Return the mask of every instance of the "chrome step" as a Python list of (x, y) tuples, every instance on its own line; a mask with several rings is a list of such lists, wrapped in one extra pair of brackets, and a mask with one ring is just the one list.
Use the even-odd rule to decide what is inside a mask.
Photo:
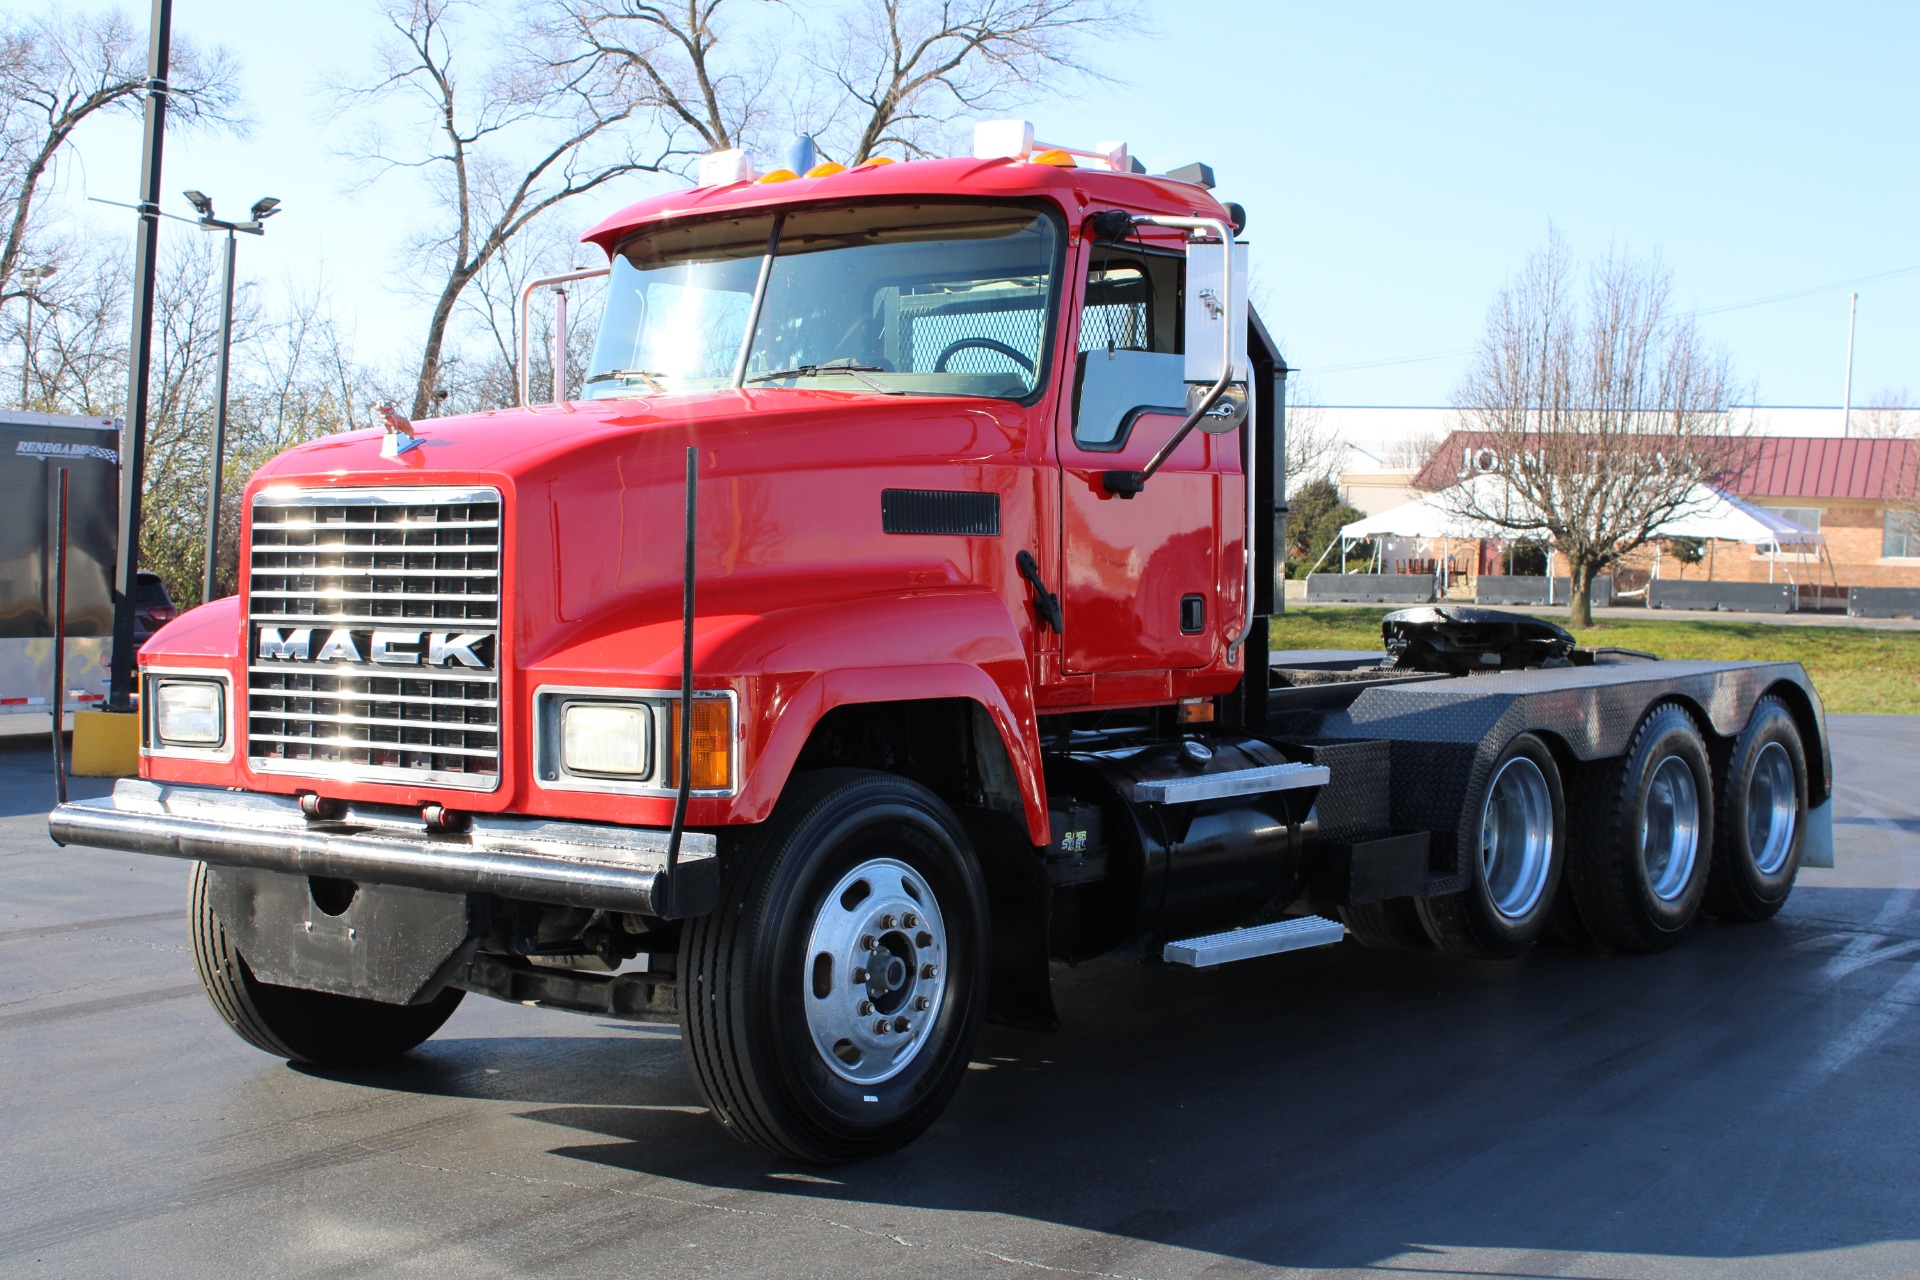
[(1330, 777), (1328, 766), (1300, 763), (1282, 763), (1220, 772), (1135, 781), (1132, 798), (1139, 803), (1180, 804), (1220, 798), (1326, 785)]
[(1340, 922), (1316, 916), (1284, 919), (1265, 925), (1166, 943), (1163, 953), (1166, 962), (1194, 967), (1206, 967), (1266, 955), (1333, 944), (1342, 940), (1346, 929)]

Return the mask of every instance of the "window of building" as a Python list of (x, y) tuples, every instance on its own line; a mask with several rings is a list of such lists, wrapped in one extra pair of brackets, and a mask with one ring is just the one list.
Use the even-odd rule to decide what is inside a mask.
[(1819, 532), (1822, 510), (1816, 507), (1771, 507), (1770, 510), (1812, 532)]
[(1889, 510), (1885, 514), (1882, 556), (1887, 557), (1920, 557), (1920, 513)]

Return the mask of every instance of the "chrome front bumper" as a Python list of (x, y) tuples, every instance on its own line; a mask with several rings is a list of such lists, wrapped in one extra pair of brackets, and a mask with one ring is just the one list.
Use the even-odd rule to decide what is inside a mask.
[(49, 831), (55, 842), (233, 866), (455, 893), (486, 893), (506, 898), (678, 918), (710, 913), (718, 896), (717, 840), (711, 833), (685, 832), (676, 864), (667, 866), (667, 831), (499, 815), (473, 815), (461, 832), (430, 831), (416, 810), (395, 806), (347, 806), (337, 819), (308, 819), (294, 798), (124, 778), (109, 798), (61, 804), (49, 816)]

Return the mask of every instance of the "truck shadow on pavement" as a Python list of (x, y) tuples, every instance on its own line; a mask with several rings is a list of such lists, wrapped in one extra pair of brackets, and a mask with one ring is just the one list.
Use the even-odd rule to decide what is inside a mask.
[(468, 1041), (437, 1046), (451, 1064), (364, 1083), (530, 1102), (525, 1117), (600, 1140), (567, 1140), (553, 1155), (705, 1189), (696, 1198), (776, 1193), (788, 1210), (880, 1225), (907, 1238), (934, 1224), (886, 1208), (962, 1212), (994, 1238), (1019, 1238), (1022, 1222), (1045, 1222), (1109, 1238), (1074, 1242), (1074, 1268), (1127, 1270), (1128, 1240), (1299, 1268), (1357, 1267), (1436, 1247), (1750, 1258), (1920, 1237), (1920, 1208), (1909, 1194), (1920, 1127), (1911, 1099), (1920, 930), (1909, 892), (1802, 887), (1785, 918), (1763, 926), (1703, 925), (1685, 947), (1663, 955), (1609, 957), (1545, 948), (1512, 965), (1369, 953), (1351, 944), (1200, 972), (1101, 963), (1055, 973), (1065, 1030), (1054, 1037), (987, 1027), (968, 1080), (937, 1127), (905, 1151), (860, 1165), (823, 1169), (790, 1166), (731, 1140), (704, 1114), (671, 1032), (570, 1042)]

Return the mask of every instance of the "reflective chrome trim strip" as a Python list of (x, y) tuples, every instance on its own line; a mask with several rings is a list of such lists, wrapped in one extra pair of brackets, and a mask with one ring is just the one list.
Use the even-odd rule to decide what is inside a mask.
[(256, 731), (249, 734), (250, 741), (267, 741), (335, 748), (365, 749), (371, 751), (392, 751), (406, 754), (456, 756), (495, 760), (500, 756), (497, 749), (482, 749), (456, 746), (398, 742), (375, 739), (334, 736), (277, 734)]
[[(497, 699), (468, 699), (444, 698), (416, 695), (378, 694), (316, 690), (257, 690), (252, 692), (252, 697), (280, 698), (321, 699), (336, 701), (374, 701), (454, 707), (480, 707), (493, 708), (499, 705)], [(281, 715), (285, 712), (262, 711), (262, 715)]]
[[(397, 604), (453, 604), (468, 601), (478, 604), (498, 604), (498, 593), (458, 593), (447, 591), (441, 595), (420, 595), (419, 591), (343, 591), (337, 587), (327, 587), (322, 591), (301, 591), (300, 587), (289, 587), (285, 591), (251, 586), (248, 595), (270, 595), (276, 599), (293, 599), (297, 601), (393, 601)], [(396, 622), (407, 622), (407, 618), (396, 618)], [(293, 574), (279, 574), (285, 579)], [(423, 622), (433, 622), (428, 618)]]
[[(406, 719), (395, 719), (353, 715), (349, 713), (324, 713), (300, 711), (250, 709), (250, 714), (258, 717), (320, 724), (355, 725), (453, 731), (465, 733), (489, 733), (497, 737), (500, 731), (497, 724)], [(419, 744), (417, 750), (439, 750)], [(415, 744), (393, 744), (403, 749)], [(254, 734), (267, 739), (268, 734)], [(448, 704), (435, 702), (435, 706)], [(311, 739), (295, 739), (303, 742)]]
[(278, 757), (260, 757), (249, 755), (248, 763), (253, 772), (346, 783), (392, 784), (406, 786), (425, 786), (480, 792), (497, 791), (500, 782), (498, 773), (464, 772), (363, 764), (339, 764), (334, 762), (289, 760)]
[[(499, 677), (495, 674), (469, 668), (429, 668), (422, 666), (347, 664), (305, 662), (280, 665), (270, 664), (254, 664), (247, 668), (248, 672), (293, 676), (381, 678), (404, 680), (423, 679), (488, 684), (498, 684)], [(306, 691), (260, 690), (249, 687), (249, 693), (299, 695)], [(385, 694), (372, 694), (376, 698), (385, 698)]]
[(253, 500), (255, 506), (279, 507), (290, 506), (442, 506), (502, 501), (500, 492), (492, 487), (422, 486), (312, 488), (270, 487), (257, 492)]
[[(304, 565), (255, 567), (255, 576), (344, 578), (351, 577), (391, 577), (414, 578), (422, 577), (481, 578), (498, 577), (498, 568), (468, 569), (404, 569), (346, 566)], [(415, 549), (418, 553), (440, 552), (451, 549), (424, 547)], [(382, 548), (360, 548), (362, 554), (380, 553)], [(450, 597), (465, 599), (477, 597), (456, 594)], [(308, 548), (297, 548), (296, 553), (305, 553)], [(408, 549), (392, 548), (397, 554)], [(263, 553), (263, 549), (254, 551), (256, 555)], [(274, 550), (272, 554), (288, 554)], [(282, 594), (276, 591), (263, 594)]]

